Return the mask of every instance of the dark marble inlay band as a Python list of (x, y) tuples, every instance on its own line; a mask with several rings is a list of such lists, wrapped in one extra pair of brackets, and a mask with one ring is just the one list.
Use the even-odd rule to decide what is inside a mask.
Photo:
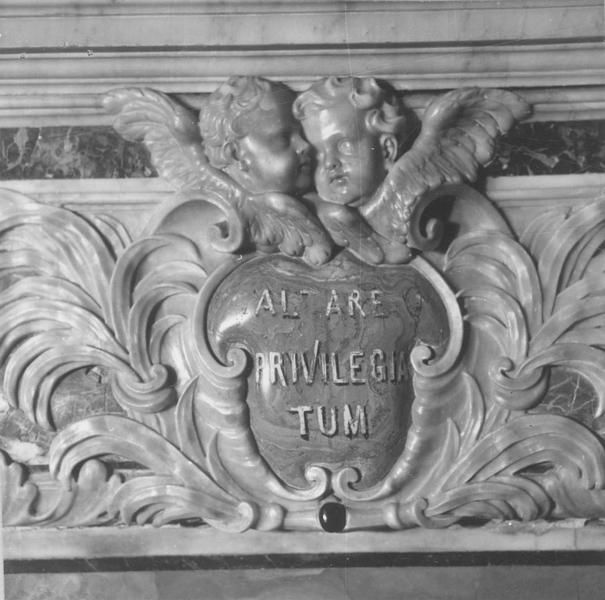
[[(97, 414), (119, 414), (124, 413), (111, 394), (106, 373), (100, 369), (79, 370), (66, 377), (58, 386), (53, 396), (51, 420), (58, 430), (86, 416)], [(26, 464), (46, 464), (48, 451), (55, 432), (48, 431), (33, 422), (22, 410), (10, 407), (3, 403), (0, 407), (0, 450), (6, 451), (13, 459)]]
[(0, 180), (19, 179), (76, 179), (99, 178), (133, 178), (154, 177), (156, 173), (150, 162), (147, 151), (143, 145), (126, 141), (110, 127), (57, 127), (0, 129)]
[(576, 122), (542, 122), (520, 123), (498, 142), (495, 159), (486, 169), (486, 176), (544, 175), (598, 173), (605, 173), (605, 121), (578, 121)]
[[(0, 129), (0, 180), (23, 179), (145, 178), (157, 176), (143, 143), (126, 142), (109, 126), (89, 127), (68, 127), (18, 128)], [(490, 177), (524, 175), (605, 173), (605, 121), (579, 121), (575, 122), (550, 122), (520, 123), (499, 141), (495, 160), (485, 169), (485, 174)]]

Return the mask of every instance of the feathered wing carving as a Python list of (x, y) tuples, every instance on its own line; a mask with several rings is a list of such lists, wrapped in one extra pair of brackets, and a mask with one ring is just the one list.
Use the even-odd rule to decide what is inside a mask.
[(414, 241), (409, 235), (410, 218), (420, 199), (429, 192), (445, 184), (455, 184), (476, 179), (478, 168), (488, 163), (493, 158), (496, 136), (506, 133), (516, 121), (527, 117), (530, 113), (530, 107), (522, 98), (512, 92), (477, 88), (466, 88), (452, 91), (434, 100), (428, 107), (425, 113), (420, 134), (410, 150), (397, 161), (370, 202), (360, 208), (360, 212), (375, 231), (389, 241), (403, 245), (414, 246)]
[(375, 238), (375, 233), (372, 229), (363, 219), (357, 210), (347, 206), (323, 201), (317, 197), (313, 199), (317, 214), (322, 223), (329, 233), (333, 241), (338, 245), (346, 248), (356, 256), (370, 264), (380, 264), (384, 259), (384, 253), (382, 248)]
[(258, 195), (244, 197), (238, 207), (245, 220), (251, 241), (258, 250), (269, 253), (278, 250), (289, 256), (301, 256), (307, 262), (314, 265), (324, 264), (331, 257), (331, 241), (323, 228), (302, 203), (289, 196), (279, 193), (268, 193)]
[(264, 252), (280, 251), (291, 256), (299, 256), (313, 264), (322, 264), (331, 256), (331, 243), (324, 229), (303, 203), (289, 196), (270, 192), (263, 194), (251, 194), (223, 172), (209, 164), (202, 147), (202, 140), (195, 115), (163, 93), (148, 88), (124, 88), (109, 92), (104, 99), (104, 108), (116, 117), (114, 128), (126, 139), (132, 141), (142, 140), (150, 153), (152, 162), (159, 174), (170, 182), (178, 192), (200, 193), (200, 199), (218, 206), (223, 211), (229, 229), (242, 230), (242, 235), (229, 234), (227, 244), (215, 244), (216, 248), (234, 252), (232, 240), (238, 240)]
[(158, 173), (172, 184), (178, 190), (195, 190), (204, 184), (211, 187), (227, 182), (225, 177), (209, 165), (202, 148), (202, 142), (197, 123), (193, 113), (162, 93), (151, 89), (141, 88), (123, 88), (107, 92), (103, 102), (104, 108), (110, 113), (116, 116), (113, 127), (121, 136), (130, 141), (142, 140), (150, 153), (152, 162)]

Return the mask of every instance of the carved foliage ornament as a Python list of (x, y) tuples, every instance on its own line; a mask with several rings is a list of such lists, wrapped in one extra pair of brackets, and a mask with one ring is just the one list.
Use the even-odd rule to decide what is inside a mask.
[[(111, 391), (124, 413), (89, 416), (58, 431), (50, 450), (50, 472), (59, 483), (50, 497), (29, 480), (23, 466), (2, 458), (4, 523), (9, 524), (171, 523), (195, 518), (225, 530), (324, 529), (332, 531), (371, 527), (447, 526), (465, 517), (511, 519), (605, 516), (605, 453), (598, 435), (574, 419), (540, 410), (553, 366), (575, 371), (595, 389), (599, 414), (605, 406), (603, 244), (605, 240), (605, 208), (597, 202), (569, 215), (532, 222), (519, 241), (487, 200), (465, 185), (494, 154), (494, 138), (530, 112), (524, 100), (507, 91), (475, 89), (455, 90), (430, 103), (419, 131), (395, 94), (371, 79), (327, 78), (296, 97), (286, 86), (256, 78), (232, 78), (204, 102), (198, 123), (191, 112), (157, 90), (127, 89), (110, 92), (104, 100), (121, 135), (146, 143), (156, 167), (179, 190), (173, 202), (159, 208), (142, 236), (134, 241), (113, 217), (90, 217), (39, 203), (5, 190), (0, 205), (1, 278), (0, 355), (6, 397), (40, 426), (53, 428), (53, 395), (60, 381), (81, 368), (96, 367), (110, 374)], [(100, 459), (119, 456), (142, 466), (135, 474), (115, 472)], [(443, 224), (430, 217), (438, 203), (447, 207)]]

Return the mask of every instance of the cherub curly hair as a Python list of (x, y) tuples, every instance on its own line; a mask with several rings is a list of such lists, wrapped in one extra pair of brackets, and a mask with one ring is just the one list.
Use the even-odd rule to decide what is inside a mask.
[(199, 122), (199, 127), (203, 142), (204, 150), (212, 166), (221, 169), (232, 163), (231, 144), (248, 133), (243, 127), (243, 117), (262, 105), (262, 99), (269, 93), (277, 94), (288, 101), (294, 100), (294, 93), (284, 84), (253, 76), (232, 76), (206, 99), (200, 111)]
[(398, 143), (398, 154), (403, 151), (405, 143), (415, 128), (413, 120), (393, 91), (382, 86), (374, 78), (342, 77), (328, 77), (316, 82), (307, 90), (301, 93), (294, 103), (293, 110), (294, 116), (301, 121), (311, 115), (340, 103), (345, 99), (349, 101), (352, 106), (361, 111), (366, 111), (365, 121), (369, 129), (377, 133), (387, 133), (395, 135)]

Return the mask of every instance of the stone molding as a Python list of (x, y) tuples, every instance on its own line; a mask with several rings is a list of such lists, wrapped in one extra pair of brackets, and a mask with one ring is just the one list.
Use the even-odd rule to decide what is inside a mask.
[(151, 527), (67, 529), (51, 528), (41, 529), (27, 528), (5, 529), (3, 533), (5, 561), (53, 561), (81, 559), (144, 557), (189, 557), (206, 558), (231, 556), (245, 562), (246, 557), (269, 555), (279, 558), (293, 555), (338, 556), (345, 552), (348, 559), (354, 561), (356, 555), (374, 554), (378, 563), (390, 554), (420, 553), (430, 555), (437, 562), (440, 553), (505, 552), (540, 552), (601, 551), (605, 543), (605, 531), (599, 526), (584, 526), (584, 520), (569, 520), (555, 525), (538, 522), (532, 525), (521, 525), (509, 522), (472, 529), (455, 528), (442, 530), (416, 529), (399, 532), (350, 532), (337, 535), (318, 532), (304, 532), (272, 533), (251, 531), (235, 534), (221, 532), (210, 528), (194, 529), (166, 526), (159, 529)]
[[(125, 210), (135, 210), (140, 216), (142, 210), (150, 210), (175, 192), (166, 180), (159, 178), (116, 180), (118, 179), (46, 180), (14, 180), (1, 182), (0, 187), (22, 193), (40, 202), (78, 210), (86, 209), (93, 212), (108, 207), (113, 211), (116, 205), (122, 206)], [(584, 174), (582, 175), (548, 175), (487, 178), (484, 193), (503, 210), (507, 210), (547, 202), (554, 208), (568, 207), (571, 203), (591, 200), (605, 193), (605, 174)]]
[[(153, 211), (160, 203), (174, 196), (174, 190), (166, 180), (158, 177), (149, 179), (17, 180), (0, 182), (0, 188), (18, 192), (45, 204), (95, 214), (111, 213), (119, 218), (135, 236), (141, 233)], [(485, 183), (484, 193), (501, 211), (516, 233), (520, 234), (532, 216), (550, 210), (569, 209), (600, 197), (605, 200), (605, 174), (585, 174), (581, 175), (549, 175), (488, 178)]]
[[(101, 97), (110, 88), (135, 85), (145, 87), (153, 85), (162, 89), (170, 88), (183, 99), (186, 104), (194, 108), (198, 107), (201, 92), (191, 92), (190, 87), (201, 87), (185, 80), (180, 83), (160, 84), (151, 79), (147, 80), (122, 78), (99, 83), (94, 93), (78, 93), (78, 84), (74, 77), (74, 83), (65, 82), (62, 87), (53, 84), (51, 89), (46, 90), (40, 85), (37, 92), (33, 82), (21, 81), (23, 88), (31, 87), (30, 93), (22, 93), (16, 83), (0, 87), (0, 127), (17, 127), (72, 126), (96, 126), (111, 125), (113, 117), (105, 113), (101, 105)], [(534, 89), (517, 89), (535, 109), (530, 121), (551, 121), (592, 120), (605, 118), (605, 85)], [(406, 95), (407, 104), (420, 116), (424, 108), (437, 93), (411, 93)], [(218, 86), (225, 78), (218, 76), (206, 83), (201, 88), (208, 92)], [(305, 89), (315, 78), (310, 77), (292, 86), (298, 89)], [(481, 85), (481, 80), (463, 83), (470, 85)]]
[[(99, 214), (109, 211), (119, 217), (134, 235), (138, 235), (143, 229), (154, 208), (175, 194), (168, 181), (159, 178), (118, 180), (112, 179), (58, 180), (16, 180), (1, 182), (0, 187), (21, 193), (42, 203)], [(552, 175), (487, 178), (484, 193), (503, 213), (514, 230), (519, 234), (528, 221), (529, 215), (534, 215), (549, 209), (560, 210), (605, 196), (605, 174), (586, 174), (582, 175)]]
[(42, 203), (74, 210), (85, 211), (92, 214), (105, 213), (109, 211), (123, 223), (133, 235), (139, 235), (145, 225), (152, 210), (164, 200), (174, 195), (174, 190), (166, 181), (160, 178), (148, 179), (121, 179), (53, 180), (16, 180), (0, 182), (0, 188), (10, 189), (21, 193)]
[(605, 176), (601, 174), (587, 174), (583, 175), (505, 177), (488, 180), (487, 189), (487, 195), (500, 209), (517, 235), (521, 236), (532, 219), (537, 215), (553, 211), (559, 212), (579, 207), (589, 199), (605, 200)]
[(457, 44), (461, 42), (516, 42), (520, 40), (583, 40), (602, 36), (603, 11), (600, 0), (581, 0), (571, 3), (566, 0), (514, 0), (503, 3), (495, 0), (406, 0), (402, 1), (386, 0), (350, 0), (346, 2), (311, 0), (302, 2), (230, 0), (226, 2), (182, 0), (169, 2), (165, 0), (115, 1), (89, 0), (75, 5), (64, 0), (8, 0), (0, 9), (0, 28), (4, 24), (0, 48), (111, 47), (213, 46), (219, 48), (242, 46), (365, 44), (426, 44), (427, 40), (434, 44)]
[(486, 193), (490, 199), (503, 209), (508, 210), (547, 201), (552, 208), (568, 207), (571, 203), (602, 196), (605, 192), (605, 174), (583, 174), (581, 175), (552, 175), (503, 177), (488, 179), (486, 186)]
[(462, 85), (521, 87), (588, 85), (605, 85), (605, 70), (602, 59), (605, 44), (600, 42), (531, 45), (445, 46), (430, 48), (389, 47), (385, 48), (290, 48), (277, 52), (273, 49), (225, 50), (84, 51), (43, 53), (39, 52), (8, 53), (0, 55), (5, 93), (93, 94), (114, 87), (133, 85), (161, 87), (167, 93), (204, 93), (213, 91), (228, 73), (244, 72), (282, 80), (297, 89), (305, 88), (312, 80), (335, 73), (373, 76), (386, 79), (397, 88), (410, 90), (445, 89)]
[[(605, 115), (603, 50), (603, 12), (600, 0), (580, 0), (571, 4), (566, 0), (515, 0), (505, 3), (494, 0), (395, 0), (291, 3), (280, 0), (179, 1), (153, 0), (88, 0), (77, 5), (63, 0), (11, 0), (0, 7), (0, 66), (3, 74), (0, 89), (0, 127), (55, 124), (97, 125), (110, 123), (100, 106), (100, 95), (115, 87), (142, 86), (177, 94), (198, 94), (213, 91), (228, 73), (257, 74), (284, 81), (299, 91), (321, 76), (341, 73), (386, 78), (397, 88), (412, 92), (467, 86), (527, 88), (526, 99), (534, 105), (537, 120), (596, 119)], [(422, 94), (409, 100), (419, 110), (428, 98)]]

